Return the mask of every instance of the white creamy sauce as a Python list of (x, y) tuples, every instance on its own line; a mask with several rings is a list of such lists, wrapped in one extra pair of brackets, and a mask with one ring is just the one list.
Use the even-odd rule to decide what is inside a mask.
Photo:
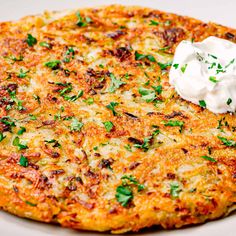
[(211, 36), (201, 42), (193, 43), (189, 41), (183, 41), (177, 46), (169, 76), (170, 83), (181, 97), (186, 100), (190, 101), (195, 104), (205, 107), (215, 113), (236, 112), (236, 44), (226, 40)]

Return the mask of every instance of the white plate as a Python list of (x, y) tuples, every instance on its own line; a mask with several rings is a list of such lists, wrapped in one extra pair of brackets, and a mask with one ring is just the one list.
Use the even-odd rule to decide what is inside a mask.
[[(36, 1), (28, 0), (0, 0), (0, 21), (12, 20), (17, 19), (25, 15), (41, 13), (45, 10), (58, 10), (83, 7), (86, 6), (94, 6), (115, 3), (130, 5), (141, 5), (176, 13), (179, 14), (191, 16), (206, 21), (211, 21), (236, 28), (236, 17), (235, 13), (236, 5), (236, 0), (174, 0), (132, 0), (79, 0), (40, 0)], [(106, 235), (96, 233), (76, 231), (62, 228), (58, 226), (35, 222), (28, 220), (19, 218), (3, 212), (0, 212), (0, 236), (54, 236), (89, 235)], [(200, 225), (177, 230), (166, 231), (155, 228), (134, 234), (134, 235), (183, 236), (189, 235), (194, 236), (223, 236), (231, 236), (236, 235), (236, 213), (226, 218), (210, 222)]]

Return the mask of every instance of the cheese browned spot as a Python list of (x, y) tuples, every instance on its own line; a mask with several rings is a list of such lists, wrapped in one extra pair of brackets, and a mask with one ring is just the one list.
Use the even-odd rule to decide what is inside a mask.
[(106, 7), (86, 9), (55, 13), (47, 12), (42, 15), (26, 17), (17, 22), (0, 23), (0, 199), (0, 208), (19, 216), (46, 222), (55, 222), (67, 227), (86, 230), (109, 231), (116, 233), (135, 231), (154, 225), (170, 228), (200, 223), (221, 217), (229, 213), (235, 208), (236, 180), (235, 144), (236, 138), (236, 117), (229, 114), (217, 115), (181, 99), (168, 84), (168, 73), (176, 47), (180, 41), (185, 39), (199, 41), (211, 35), (235, 41), (236, 30), (210, 23), (206, 24), (198, 20), (150, 9), (115, 5)]

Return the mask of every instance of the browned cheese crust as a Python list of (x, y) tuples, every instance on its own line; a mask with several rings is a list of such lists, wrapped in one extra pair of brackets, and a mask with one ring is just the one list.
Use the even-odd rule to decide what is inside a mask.
[(116, 6), (85, 9), (59, 13), (46, 12), (42, 15), (26, 17), (17, 22), (0, 23), (0, 193), (0, 206), (3, 210), (19, 216), (45, 222), (54, 222), (70, 228), (118, 233), (137, 230), (155, 225), (170, 228), (199, 223), (225, 216), (235, 208), (236, 196), (236, 119), (235, 114), (214, 114), (205, 109), (181, 99), (168, 82), (168, 73), (176, 46), (184, 39), (198, 41), (212, 35), (236, 42), (236, 30), (211, 23), (206, 24), (198, 20), (147, 8)]

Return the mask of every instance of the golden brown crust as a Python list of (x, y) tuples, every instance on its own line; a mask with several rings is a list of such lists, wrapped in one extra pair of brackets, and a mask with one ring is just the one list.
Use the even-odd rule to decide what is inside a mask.
[[(86, 230), (109, 231), (116, 233), (134, 231), (154, 225), (170, 228), (200, 223), (226, 215), (235, 206), (236, 186), (236, 148), (224, 145), (217, 135), (236, 141), (236, 116), (229, 114), (216, 115), (195, 105), (180, 99), (168, 83), (168, 73), (169, 67), (165, 64), (172, 60), (175, 48), (182, 39), (200, 41), (211, 35), (227, 39), (236, 42), (236, 30), (212, 23), (207, 24), (195, 19), (145, 8), (114, 6), (80, 10), (80, 18), (75, 11), (65, 14), (48, 12), (41, 16), (26, 17), (18, 22), (0, 23), (0, 194), (0, 208), (16, 215), (46, 222), (55, 222), (67, 227)], [(128, 189), (131, 197), (126, 203), (116, 196), (125, 197), (118, 191), (117, 186)], [(149, 102), (140, 93), (140, 88), (147, 89), (152, 98)], [(37, 39), (37, 43), (27, 42), (27, 33)], [(119, 103), (114, 106), (116, 114), (106, 106), (113, 102)], [(132, 175), (136, 183), (121, 177)], [(177, 126), (166, 125), (171, 121), (177, 122)], [(206, 160), (201, 156), (210, 156), (214, 161)], [(103, 124), (108, 121), (113, 122), (108, 124), (107, 131)], [(136, 53), (144, 55), (140, 57)]]

